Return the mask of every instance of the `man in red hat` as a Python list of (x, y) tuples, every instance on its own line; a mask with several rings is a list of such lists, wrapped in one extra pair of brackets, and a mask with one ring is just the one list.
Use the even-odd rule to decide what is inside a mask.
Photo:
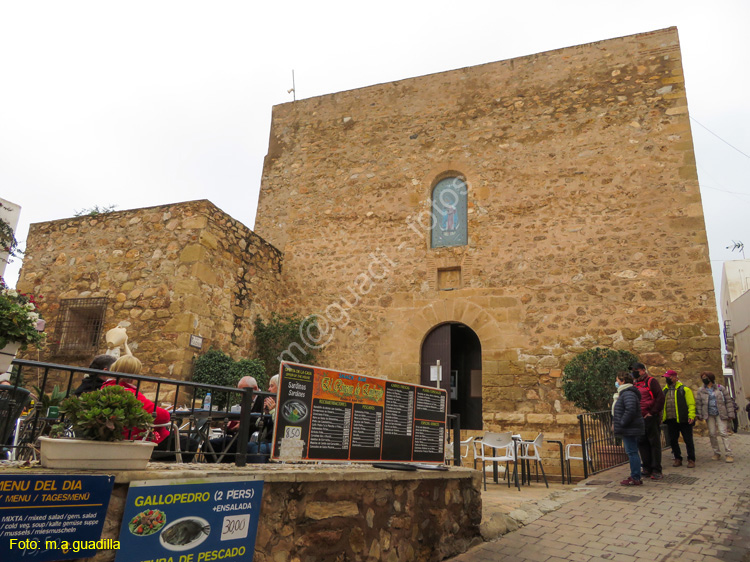
[(663, 376), (666, 380), (667, 384), (663, 389), (665, 397), (663, 421), (668, 427), (670, 444), (674, 458), (673, 467), (682, 466), (682, 455), (678, 440), (681, 433), (686, 446), (688, 462), (686, 467), (695, 468), (695, 451), (693, 437), (693, 426), (696, 416), (695, 400), (692, 390), (681, 383), (678, 374), (673, 370), (667, 370)]

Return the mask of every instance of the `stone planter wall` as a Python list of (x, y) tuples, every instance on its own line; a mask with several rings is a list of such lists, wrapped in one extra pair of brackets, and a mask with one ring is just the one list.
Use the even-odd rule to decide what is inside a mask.
[[(407, 472), (375, 469), (369, 466), (271, 466), (261, 469), (257, 466), (240, 469), (233, 467), (204, 469), (201, 464), (190, 467), (149, 464), (149, 470), (117, 472), (102, 538), (118, 539), (129, 482), (139, 480), (224, 477), (244, 475), (262, 477), (265, 481), (254, 562), (332, 562), (337, 561), (436, 562), (465, 551), (472, 545), (481, 542), (479, 527), (481, 520), (481, 482), (478, 472), (465, 468), (454, 468), (447, 472), (427, 471)], [(116, 551), (105, 551), (88, 560), (94, 562), (113, 562)]]

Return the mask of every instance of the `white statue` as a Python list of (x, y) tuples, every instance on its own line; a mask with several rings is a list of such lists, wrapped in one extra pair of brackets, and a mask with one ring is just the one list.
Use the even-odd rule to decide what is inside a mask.
[(125, 326), (119, 325), (117, 327), (113, 328), (107, 332), (105, 337), (107, 346), (107, 350), (106, 354), (118, 358), (121, 356), (120, 348), (124, 346), (125, 355), (132, 356), (132, 353), (128, 345), (128, 337)]

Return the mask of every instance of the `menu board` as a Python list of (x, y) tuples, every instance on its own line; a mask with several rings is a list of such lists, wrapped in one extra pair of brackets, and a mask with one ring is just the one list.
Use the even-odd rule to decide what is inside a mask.
[(301, 460), (337, 460), (375, 462), (381, 461), (414, 462), (443, 462), (446, 421), (446, 390), (438, 389), (305, 365), (283, 362), (280, 369), (279, 391), (275, 427), (273, 458), (280, 459), (282, 440), (302, 441)]
[(227, 559), (238, 562), (252, 562), (263, 491), (263, 479), (245, 478), (220, 478), (185, 480), (162, 480), (130, 482), (119, 538), (120, 545), (114, 562), (202, 562)]
[(59, 474), (29, 475), (10, 474), (0, 477), (0, 558), (4, 562), (32, 561), (37, 562), (70, 560), (94, 556), (99, 550), (120, 548), (117, 542), (110, 539), (102, 540), (101, 535), (114, 481), (114, 476), (98, 475), (63, 475)]

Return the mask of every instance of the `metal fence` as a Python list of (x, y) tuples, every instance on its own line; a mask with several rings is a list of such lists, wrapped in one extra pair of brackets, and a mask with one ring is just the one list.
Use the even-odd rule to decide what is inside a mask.
[[(269, 393), (140, 375), (123, 374), (80, 367), (16, 359), (12, 364), (21, 371), (16, 381), (22, 380), (25, 387), (37, 387), (39, 396), (33, 407), (15, 401), (28, 401), (29, 393), (22, 388), (10, 398), (9, 411), (17, 406), (26, 410), (24, 417), (6, 416), (0, 420), (0, 436), (11, 437), (10, 441), (0, 442), (0, 449), (10, 457), (17, 460), (35, 459), (39, 458), (38, 437), (48, 434), (52, 426), (61, 421), (58, 417), (49, 414), (50, 396), (62, 398), (72, 395), (85, 376), (132, 379), (137, 392), (147, 393), (156, 406), (168, 407), (172, 418), (170, 442), (154, 451), (153, 460), (187, 462), (193, 460), (211, 462), (234, 462), (236, 466), (244, 466), (249, 462), (266, 462), (270, 453), (248, 454), (248, 444), (262, 417), (251, 411), (255, 394), (261, 400), (276, 395)], [(212, 428), (219, 430), (226, 439), (226, 429), (230, 419), (240, 423), (238, 430), (232, 434), (233, 447), (230, 452), (207, 451), (207, 442), (211, 443)], [(460, 415), (449, 415), (447, 429), (451, 460), (457, 466), (461, 465), (460, 431)], [(207, 410), (202, 408), (201, 400), (195, 397), (209, 390), (212, 394), (211, 407)], [(232, 404), (238, 404), (240, 412), (229, 411)]]
[[(584, 470), (584, 478), (628, 462), (628, 457), (620, 440), (613, 434), (613, 423), (611, 410), (598, 412), (578, 414), (581, 440), (583, 446)], [(663, 449), (667, 447), (668, 438), (667, 427), (662, 424), (660, 434)]]
[[(168, 443), (153, 460), (180, 460), (184, 457), (206, 460), (205, 441), (211, 434), (210, 427), (226, 428), (230, 418), (239, 423), (236, 433), (236, 450), (228, 454), (237, 466), (245, 466), (249, 456), (247, 452), (249, 438), (258, 424), (259, 415), (251, 413), (254, 394), (261, 400), (276, 395), (266, 392), (255, 392), (250, 388), (241, 389), (140, 375), (125, 374), (71, 366), (16, 359), (12, 364), (21, 371), (15, 381), (22, 380), (27, 387), (37, 387), (39, 396), (32, 409), (26, 405), (27, 414), (17, 420), (8, 416), (0, 420), (0, 437), (15, 434), (14, 439), (0, 444), (10, 457), (16, 459), (37, 458), (38, 452), (36, 441), (39, 436), (49, 433), (50, 428), (61, 420), (50, 414), (50, 396), (69, 397), (87, 375), (116, 379), (127, 378), (132, 380), (137, 392), (147, 392), (156, 406), (166, 407), (170, 412), (173, 423)], [(197, 396), (201, 391), (212, 392), (212, 401), (210, 407), (203, 410), (202, 402)], [(25, 401), (27, 396), (18, 391), (18, 398)], [(239, 405), (239, 411), (230, 409), (233, 404)], [(255, 456), (266, 460), (269, 454)], [(216, 404), (223, 404), (223, 410), (218, 409)], [(8, 424), (14, 424), (16, 428), (10, 428)]]

